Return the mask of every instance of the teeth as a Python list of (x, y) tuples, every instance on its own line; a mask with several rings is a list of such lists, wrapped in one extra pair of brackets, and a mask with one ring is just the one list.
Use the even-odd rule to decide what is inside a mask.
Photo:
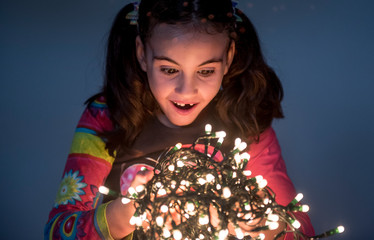
[(187, 104), (174, 102), (175, 104), (179, 106), (184, 107), (187, 105), (191, 107), (195, 104)]

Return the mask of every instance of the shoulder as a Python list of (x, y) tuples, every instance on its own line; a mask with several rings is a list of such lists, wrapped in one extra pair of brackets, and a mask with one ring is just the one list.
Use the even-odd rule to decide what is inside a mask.
[(278, 142), (276, 134), (273, 128), (269, 126), (264, 132), (260, 134), (258, 142), (254, 142), (249, 145), (249, 152), (251, 156), (251, 158), (255, 158), (263, 154), (267, 154), (271, 152), (280, 154), (281, 150)]
[(82, 127), (91, 129), (95, 131), (100, 132), (111, 131), (113, 128), (113, 124), (111, 120), (110, 114), (107, 106), (105, 97), (101, 95), (98, 95), (86, 101), (87, 105), (83, 113), (79, 122), (78, 127)]

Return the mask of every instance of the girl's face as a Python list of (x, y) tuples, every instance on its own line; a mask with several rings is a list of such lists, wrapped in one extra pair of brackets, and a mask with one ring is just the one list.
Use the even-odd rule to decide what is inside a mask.
[(231, 43), (226, 33), (220, 33), (210, 34), (193, 30), (189, 27), (178, 27), (166, 24), (159, 24), (154, 29), (151, 36), (144, 46), (139, 36), (136, 41), (138, 60), (142, 68), (147, 74), (150, 88), (162, 111), (158, 117), (163, 124), (170, 127), (183, 126), (191, 124), (215, 96), (219, 91), (224, 74), (226, 74), (233, 59), (235, 49), (234, 42)]

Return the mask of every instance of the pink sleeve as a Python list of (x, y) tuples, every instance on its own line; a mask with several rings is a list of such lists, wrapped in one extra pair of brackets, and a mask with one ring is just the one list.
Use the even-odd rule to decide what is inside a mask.
[[(287, 174), (286, 166), (281, 154), (281, 150), (273, 128), (269, 128), (260, 135), (260, 141), (257, 143), (252, 143), (249, 147), (250, 160), (245, 168), (251, 170), (253, 176), (262, 175), (268, 182), (268, 186), (273, 190), (276, 195), (276, 199), (277, 203), (284, 206), (291, 202), (296, 195), (296, 192), (293, 184)], [(297, 212), (294, 215), (301, 224), (300, 230), (305, 234), (309, 236), (314, 236), (314, 231), (310, 219), (306, 213)], [(292, 234), (286, 234), (285, 239), (294, 239)]]
[(108, 239), (112, 239), (109, 233), (106, 218), (106, 208), (107, 204), (100, 204), (100, 194), (98, 191), (99, 186), (103, 184), (111, 169), (114, 158), (110, 156), (105, 148), (105, 141), (97, 134), (112, 128), (105, 103), (99, 98), (88, 106), (85, 110), (79, 122), (75, 132), (72, 145), (65, 167), (60, 185), (58, 189), (54, 206), (50, 212), (49, 219), (45, 227), (44, 235), (44, 239), (79, 239), (83, 240)]

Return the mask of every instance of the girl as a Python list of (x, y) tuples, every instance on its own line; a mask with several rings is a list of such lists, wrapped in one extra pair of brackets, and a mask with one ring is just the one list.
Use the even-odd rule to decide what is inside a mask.
[[(181, 142), (186, 144), (191, 143), (204, 131), (205, 124), (210, 123), (218, 130), (226, 130), (229, 139), (224, 149), (230, 148), (231, 139), (238, 136), (247, 141), (251, 158), (247, 167), (256, 175), (263, 175), (269, 186), (276, 194), (278, 204), (287, 205), (295, 196), (295, 190), (287, 174), (275, 134), (271, 127), (272, 119), (283, 117), (280, 104), (283, 94), (281, 83), (275, 73), (264, 61), (256, 32), (249, 19), (228, 0), (144, 0), (139, 4), (128, 4), (120, 11), (113, 24), (108, 41), (105, 81), (103, 91), (89, 99), (85, 110), (78, 124), (55, 203), (45, 229), (45, 239), (131, 239), (134, 228), (128, 221), (135, 211), (132, 204), (122, 204), (120, 199), (102, 199), (98, 189), (101, 184), (115, 190), (125, 192), (128, 187), (146, 183), (152, 176), (152, 170), (136, 174), (136, 167), (128, 168), (121, 177), (121, 172), (129, 166), (148, 156), (157, 157), (157, 152)], [(308, 235), (314, 235), (309, 219), (305, 214), (299, 213), (297, 217), (302, 224), (302, 231)], [(265, 232), (267, 238), (271, 239), (278, 230)], [(284, 237), (291, 239), (291, 234)]]

